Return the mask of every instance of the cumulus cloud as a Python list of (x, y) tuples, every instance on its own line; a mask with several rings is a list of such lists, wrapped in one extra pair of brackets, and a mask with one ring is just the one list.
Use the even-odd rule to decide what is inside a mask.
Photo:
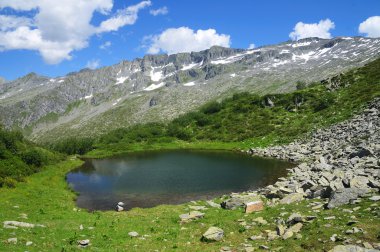
[[(113, 7), (113, 0), (63, 0), (57, 1), (35, 0), (0, 0), (0, 9), (7, 8), (11, 8), (16, 11), (20, 11), (17, 16), (5, 15), (0, 15), (0, 51), (21, 49), (34, 50), (38, 51), (46, 62), (50, 64), (57, 64), (64, 60), (69, 60), (73, 51), (82, 49), (88, 46), (88, 41), (91, 36), (106, 32), (115, 31), (126, 25), (131, 25), (135, 23), (138, 17), (138, 13), (141, 9), (150, 5), (151, 1), (143, 1), (137, 4), (118, 11), (105, 20), (97, 27), (90, 23), (95, 12), (105, 15), (109, 15)], [(24, 12), (33, 10), (34, 16), (32, 17)]]
[(254, 43), (250, 43), (252, 44), (249, 44), (248, 49), (254, 49), (256, 47)]
[(112, 45), (111, 41), (107, 41), (98, 47), (103, 50), (104, 50), (108, 48)]
[(372, 38), (380, 37), (380, 16), (372, 16), (367, 19), (359, 25), (359, 32), (365, 34), (366, 34), (367, 37), (374, 37)]
[(100, 60), (98, 59), (94, 59), (90, 60), (87, 62), (86, 67), (90, 69), (95, 69), (99, 67), (100, 65)]
[(160, 52), (164, 52), (170, 54), (182, 52), (186, 52), (199, 51), (210, 48), (210, 47), (215, 45), (219, 46), (230, 47), (230, 36), (223, 34), (219, 34), (213, 29), (203, 30), (199, 30), (195, 31), (187, 27), (180, 27), (178, 28), (170, 28), (164, 31), (160, 34), (152, 36), (146, 38), (149, 44), (147, 52), (152, 54), (156, 54)]
[(154, 16), (163, 15), (169, 14), (168, 13), (168, 9), (165, 5), (164, 7), (162, 7), (158, 9), (154, 9), (150, 10), (150, 14)]
[(330, 31), (330, 30), (335, 28), (335, 24), (329, 19), (324, 19), (326, 20), (320, 20), (319, 23), (313, 23), (309, 24), (301, 22), (298, 22), (295, 26), (293, 32), (290, 33), (289, 36), (292, 40), (297, 40), (310, 37), (328, 38), (332, 38)]

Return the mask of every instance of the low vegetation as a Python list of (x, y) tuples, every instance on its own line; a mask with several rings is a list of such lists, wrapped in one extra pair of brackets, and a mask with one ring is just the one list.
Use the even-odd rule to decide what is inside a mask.
[[(262, 245), (269, 246), (271, 250), (282, 248), (282, 251), (327, 251), (343, 241), (334, 242), (329, 238), (333, 235), (346, 236), (351, 239), (372, 242), (377, 242), (379, 212), (363, 211), (351, 213), (342, 210), (352, 211), (358, 207), (362, 209), (375, 208), (370, 200), (363, 200), (359, 203), (332, 210), (312, 210), (311, 201), (317, 204), (320, 200), (307, 200), (294, 204), (269, 207), (260, 212), (245, 214), (242, 209), (230, 210), (210, 207), (203, 201), (173, 206), (164, 205), (148, 209), (135, 208), (127, 212), (103, 211), (88, 212), (75, 206), (75, 194), (67, 188), (67, 184), (64, 178), (66, 173), (83, 162), (77, 159), (71, 159), (48, 167), (43, 171), (27, 178), (26, 183), (22, 183), (14, 189), (6, 188), (0, 188), (0, 205), (1, 221), (7, 221), (16, 220), (34, 224), (40, 224), (46, 227), (7, 229), (3, 228), (0, 234), (0, 251), (79, 251), (78, 240), (90, 239), (90, 245), (85, 250), (95, 251), (220, 251), (222, 247), (230, 247), (235, 251), (244, 251), (244, 244), (249, 244), (256, 250)], [(284, 240), (280, 239), (269, 241), (265, 239), (252, 241), (248, 237), (261, 235), (266, 230), (275, 230), (276, 226), (275, 222), (279, 216), (286, 220), (291, 213), (299, 213), (305, 216), (314, 215), (316, 219), (304, 225), (301, 237)], [(180, 225), (179, 215), (190, 211), (188, 205), (206, 205), (204, 218)], [(201, 235), (211, 226), (216, 226), (224, 229), (225, 235), (222, 241), (209, 243), (201, 241)], [(346, 224), (352, 219), (355, 214), (356, 227), (364, 229), (365, 233), (346, 235), (344, 231), (353, 227)], [(252, 225), (257, 217), (262, 217), (269, 223)], [(131, 237), (127, 234), (133, 231), (137, 232), (139, 237)], [(17, 238), (17, 243), (7, 242), (11, 238)], [(252, 227), (248, 229), (242, 224), (243, 221)]]
[(0, 186), (15, 187), (17, 181), (23, 181), (25, 177), (41, 170), (44, 165), (50, 164), (58, 161), (63, 158), (63, 155), (44, 149), (24, 139), (23, 135), (18, 131), (12, 131), (6, 130), (2, 127), (0, 127)]

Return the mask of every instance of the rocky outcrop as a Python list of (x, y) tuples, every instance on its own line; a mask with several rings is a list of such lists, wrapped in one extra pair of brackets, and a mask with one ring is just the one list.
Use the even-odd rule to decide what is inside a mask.
[(290, 203), (305, 198), (330, 198), (327, 208), (333, 208), (349, 202), (372, 191), (378, 192), (380, 188), (380, 99), (376, 99), (361, 113), (353, 118), (326, 129), (321, 129), (311, 134), (309, 138), (302, 139), (285, 146), (277, 146), (264, 149), (249, 149), (248, 154), (276, 158), (300, 163), (295, 167), (289, 170), (289, 177), (260, 190), (259, 193), (264, 195), (268, 198), (280, 199), (280, 203)]

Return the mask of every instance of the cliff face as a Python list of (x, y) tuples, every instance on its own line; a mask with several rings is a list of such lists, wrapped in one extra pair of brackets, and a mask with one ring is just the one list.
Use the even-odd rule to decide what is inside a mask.
[(32, 139), (43, 140), (69, 135), (87, 135), (100, 134), (111, 129), (144, 122), (169, 120), (209, 101), (227, 96), (234, 92), (243, 91), (257, 92), (258, 94), (294, 91), (297, 79), (309, 82), (322, 80), (353, 67), (360, 66), (378, 57), (380, 50), (380, 39), (373, 39), (357, 37), (346, 37), (330, 39), (309, 38), (294, 42), (290, 41), (275, 45), (249, 50), (213, 47), (206, 51), (168, 55), (148, 55), (141, 59), (125, 61), (115, 65), (95, 70), (86, 69), (57, 78), (47, 78), (32, 73), (11, 82), (5, 83), (0, 82), (0, 122), (6, 126), (25, 129)]

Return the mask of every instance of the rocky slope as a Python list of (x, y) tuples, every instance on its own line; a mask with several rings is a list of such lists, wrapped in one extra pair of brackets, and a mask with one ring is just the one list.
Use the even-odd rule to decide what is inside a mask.
[(124, 61), (116, 65), (95, 70), (86, 69), (57, 78), (48, 78), (32, 73), (17, 80), (0, 85), (0, 121), (6, 126), (24, 129), (32, 139), (42, 141), (69, 135), (95, 135), (120, 127), (143, 122), (168, 120), (199, 106), (210, 100), (224, 97), (238, 91), (252, 91), (260, 94), (286, 92), (294, 90), (296, 80), (303, 80), (307, 82), (319, 81), (356, 66), (360, 66), (378, 57), (380, 50), (380, 39), (373, 39), (357, 37), (343, 37), (328, 40), (324, 39), (312, 38), (263, 47), (252, 50), (235, 49), (216, 47), (204, 51), (171, 55), (148, 55), (143, 58), (130, 61)]
[(310, 139), (298, 140), (286, 146), (277, 146), (264, 149), (249, 149), (248, 154), (278, 158), (301, 163), (290, 170), (290, 176), (261, 190), (260, 193), (275, 201), (287, 199), (289, 200), (306, 198), (330, 198), (327, 208), (332, 208), (349, 202), (371, 191), (379, 192), (380, 186), (380, 108), (380, 99), (375, 99), (363, 113), (351, 119), (333, 126), (327, 129), (321, 129), (312, 134)]

